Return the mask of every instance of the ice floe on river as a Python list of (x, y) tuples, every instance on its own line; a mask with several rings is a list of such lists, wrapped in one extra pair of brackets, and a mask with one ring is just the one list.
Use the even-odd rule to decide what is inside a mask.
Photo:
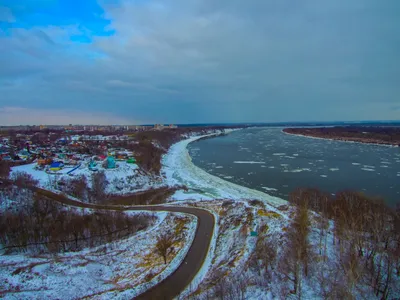
[(265, 164), (265, 162), (257, 161), (235, 161), (232, 163), (239, 164)]

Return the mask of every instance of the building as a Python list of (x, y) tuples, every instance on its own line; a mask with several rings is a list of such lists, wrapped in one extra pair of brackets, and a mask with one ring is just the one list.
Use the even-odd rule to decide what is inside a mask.
[(155, 124), (154, 127), (155, 130), (162, 130), (166, 127), (162, 124)]
[(108, 156), (106, 160), (106, 168), (108, 169), (112, 169), (116, 168), (116, 165), (114, 157), (110, 156)]
[(61, 162), (53, 162), (50, 166), (50, 170), (55, 172), (61, 170), (64, 166), (65, 165)]

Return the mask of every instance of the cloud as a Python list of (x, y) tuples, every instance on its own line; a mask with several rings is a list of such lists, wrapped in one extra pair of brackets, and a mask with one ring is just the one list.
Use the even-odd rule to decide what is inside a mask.
[(55, 110), (41, 109), (43, 110), (20, 107), (4, 107), (0, 109), (0, 118), (2, 121), (2, 125), (12, 126), (13, 125), (32, 125), (49, 124), (54, 125), (77, 124), (101, 124), (99, 125), (116, 124), (126, 125), (133, 124), (141, 124), (141, 121), (134, 122), (130, 119), (125, 119), (111, 114), (103, 113), (98, 113), (94, 115), (84, 112), (73, 110)]
[[(100, 2), (103, 12), (96, 17), (108, 20), (98, 34), (88, 23), (62, 25), (46, 24), (35, 25), (25, 28), (18, 23), (0, 37), (0, 51), (7, 54), (0, 56), (0, 107), (12, 105), (33, 109), (89, 111), (94, 114), (109, 113), (125, 120), (151, 120), (155, 122), (178, 123), (203, 122), (239, 122), (377, 119), (400, 119), (391, 108), (397, 104), (400, 91), (400, 43), (396, 37), (400, 35), (400, 22), (396, 13), (400, 7), (398, 0), (390, 0), (384, 5), (373, 0), (331, 1), (304, 0), (300, 2), (267, 0), (256, 0), (251, 3), (237, 0), (134, 1), (120, 0), (110, 5), (108, 1)], [(82, 42), (73, 37), (87, 35), (90, 42)]]

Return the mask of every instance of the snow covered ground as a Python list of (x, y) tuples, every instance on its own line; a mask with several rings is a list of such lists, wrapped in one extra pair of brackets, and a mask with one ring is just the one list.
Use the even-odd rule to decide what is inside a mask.
[[(106, 192), (113, 194), (123, 194), (136, 192), (164, 185), (162, 178), (139, 172), (139, 167), (135, 164), (130, 164), (124, 161), (117, 162), (117, 168), (113, 169), (106, 169), (99, 167), (99, 171), (104, 171), (108, 182)], [(41, 187), (52, 190), (57, 189), (56, 184), (57, 181), (63, 180), (67, 181), (75, 177), (85, 176), (90, 187), (91, 184), (91, 178), (94, 172), (88, 169), (87, 165), (83, 165), (74, 171), (70, 175), (66, 174), (74, 168), (70, 167), (67, 167), (61, 170), (56, 174), (49, 174), (42, 170), (35, 170), (36, 163), (13, 167), (11, 173), (11, 177), (18, 172), (25, 172), (33, 176), (34, 179), (38, 180)]]
[[(179, 266), (186, 254), (193, 240), (197, 222), (196, 217), (173, 213), (157, 213), (158, 221), (154, 226), (131, 237), (117, 242), (77, 252), (71, 252), (54, 255), (49, 254), (35, 255), (24, 254), (0, 256), (0, 298), (9, 299), (75, 299), (85, 297), (89, 297), (93, 299), (129, 299), (149, 288), (170, 274)], [(177, 233), (173, 252), (168, 258), (169, 263), (165, 265), (161, 257), (155, 253), (154, 247), (157, 235), (166, 231)]]
[[(13, 279), (3, 290), (13, 290), (18, 296), (35, 298), (39, 295), (55, 299), (58, 289), (65, 299), (88, 296), (102, 299), (117, 298), (121, 299), (130, 298), (160, 281), (173, 271), (180, 263), (191, 244), (196, 226), (196, 220), (192, 218), (185, 227), (185, 239), (178, 249), (182, 249), (166, 269), (162, 269), (162, 261), (155, 259), (152, 249), (155, 244), (156, 233), (173, 228), (173, 224), (168, 224), (164, 215), (164, 220), (155, 228), (125, 240), (119, 243), (75, 253), (61, 254), (54, 258), (48, 256), (34, 257), (27, 255), (18, 255), (8, 259), (1, 256), (0, 265), (5, 265), (0, 274), (0, 281), (9, 277)], [(258, 208), (244, 199), (260, 199), (268, 211), (277, 213), (277, 207), (288, 203), (276, 197), (231, 183), (207, 173), (193, 164), (186, 148), (189, 143), (209, 135), (188, 138), (173, 145), (162, 160), (162, 181), (138, 173), (134, 165), (119, 162), (119, 168), (112, 170), (104, 170), (109, 184), (109, 192), (120, 193), (132, 192), (132, 185), (137, 190), (164, 185), (186, 185), (189, 191), (178, 190), (169, 200), (175, 204), (182, 205), (193, 205), (203, 207), (214, 213), (217, 223), (208, 256), (203, 267), (185, 293), (189, 294), (209, 289), (215, 282), (215, 276), (224, 276), (244, 269), (255, 243), (255, 238), (249, 234), (262, 225), (263, 218), (258, 215)], [(25, 171), (39, 181), (42, 187), (50, 188), (55, 176), (59, 179), (71, 177), (65, 174), (51, 175), (34, 169), (34, 164), (12, 168), (12, 172)], [(274, 218), (267, 218), (271, 232), (278, 231), (284, 226), (285, 222), (279, 222)], [(84, 175), (89, 179), (92, 172), (85, 168), (74, 171), (74, 176)], [(23, 272), (11, 276), (18, 267), (39, 263), (37, 266), (25, 268)], [(77, 292), (71, 295), (68, 286), (77, 284)], [(227, 202), (215, 199), (231, 199), (235, 201), (229, 205), (223, 204)], [(89, 284), (91, 289), (86, 288)]]
[[(186, 139), (172, 146), (163, 159), (162, 173), (164, 178), (161, 184), (173, 186), (184, 185), (188, 187), (187, 191), (179, 190), (170, 198), (171, 204), (177, 205), (202, 207), (212, 212), (216, 218), (216, 224), (208, 255), (201, 269), (189, 287), (181, 295), (184, 300), (189, 294), (192, 299), (206, 299), (211, 297), (223, 287), (220, 282), (231, 284), (244, 299), (272, 299), (281, 297), (284, 286), (288, 284), (276, 272), (273, 278), (269, 279), (254, 266), (253, 256), (259, 239), (271, 239), (277, 245), (278, 257), (285, 248), (285, 235), (293, 215), (293, 211), (284, 200), (225, 181), (204, 171), (193, 164), (186, 148), (188, 144), (205, 136), (197, 136)], [(178, 214), (173, 215), (159, 214), (159, 224), (147, 231), (120, 242), (79, 252), (62, 254), (53, 257), (49, 255), (38, 256), (20, 255), (0, 256), (0, 291), (13, 291), (5, 297), (40, 299), (46, 297), (67, 299), (90, 296), (96, 299), (131, 298), (163, 279), (177, 268), (191, 245), (196, 226), (196, 219)], [(179, 218), (189, 218), (185, 225), (184, 236), (181, 240), (177, 249), (181, 249), (167, 267), (154, 254), (154, 246), (157, 233), (174, 229)], [(120, 169), (105, 174), (115, 190), (120, 181), (122, 193), (129, 189), (126, 178), (136, 170)], [(316, 287), (316, 280), (304, 280), (304, 298), (313, 299), (318, 297), (320, 291)], [(320, 235), (314, 216), (311, 227), (310, 239), (312, 247), (317, 254)], [(20, 170), (32, 174), (45, 188), (47, 179), (27, 165), (13, 168), (13, 172)], [(325, 234), (328, 256), (333, 257), (334, 244), (332, 224)], [(320, 268), (321, 256), (316, 255), (316, 267)], [(70, 286), (76, 286), (77, 292), (71, 295)], [(251, 199), (262, 200), (258, 202)]]
[[(183, 201), (182, 199), (182, 204), (189, 205), (194, 205), (208, 210), (216, 216), (216, 228), (208, 256), (202, 268), (191, 284), (180, 296), (179, 299), (202, 299), (213, 298), (215, 290), (215, 285), (222, 279), (239, 279), (244, 274), (252, 274), (249, 270), (249, 260), (255, 246), (258, 237), (251, 234), (256, 232), (258, 236), (267, 234), (272, 235), (278, 235), (282, 233), (289, 222), (288, 213), (277, 210), (271, 205), (265, 205), (258, 203), (250, 203), (244, 200), (229, 201), (225, 200)], [(242, 291), (246, 295), (244, 299), (270, 299), (265, 291), (260, 291), (257, 286), (249, 285)]]

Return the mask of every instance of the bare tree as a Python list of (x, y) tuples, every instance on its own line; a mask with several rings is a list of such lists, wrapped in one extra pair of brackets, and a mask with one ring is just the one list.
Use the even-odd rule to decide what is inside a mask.
[(252, 268), (258, 271), (258, 272), (261, 277), (263, 269), (265, 271), (266, 279), (271, 279), (273, 270), (275, 265), (275, 262), (277, 254), (277, 250), (276, 241), (272, 240), (272, 238), (268, 237), (267, 238), (263, 237), (258, 237), (255, 249), (249, 263)]
[(71, 180), (70, 184), (71, 186), (71, 192), (73, 196), (77, 198), (82, 199), (84, 198), (86, 193), (87, 193), (87, 181), (85, 176), (79, 176), (78, 178)]
[(312, 252), (308, 238), (310, 221), (309, 222), (308, 201), (304, 197), (301, 201), (297, 202), (295, 217), (287, 233), (288, 239), (285, 251), (279, 263), (279, 269), (284, 278), (292, 282), (293, 286), (292, 293), (295, 294), (299, 293), (299, 297), (301, 297), (302, 287), (302, 280), (303, 274), (306, 278), (309, 274), (309, 262)]
[(106, 188), (108, 184), (105, 174), (102, 170), (101, 172), (100, 172), (93, 174), (92, 179), (92, 200), (96, 200), (91, 202), (102, 202), (105, 200), (106, 196)]
[(34, 179), (32, 175), (25, 172), (15, 172), (14, 174), (13, 172), (12, 178), (17, 186), (21, 187), (34, 186), (38, 184), (38, 181)]
[(172, 247), (174, 243), (174, 238), (172, 234), (166, 233), (162, 233), (164, 234), (160, 234), (157, 238), (156, 249), (156, 253), (160, 255), (163, 259), (165, 264), (167, 263), (167, 259), (169, 254), (175, 249)]
[(0, 161), (0, 178), (7, 179), (8, 179), (10, 172), (10, 168), (9, 164), (5, 161)]

